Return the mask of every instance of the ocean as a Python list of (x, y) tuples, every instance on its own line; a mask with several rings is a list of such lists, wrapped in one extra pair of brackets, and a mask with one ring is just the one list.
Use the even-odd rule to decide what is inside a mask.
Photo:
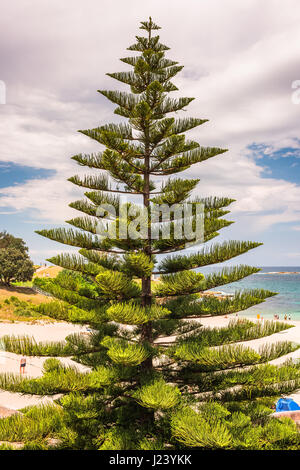
[[(215, 290), (221, 291), (227, 293), (233, 293), (238, 290), (245, 289), (255, 289), (259, 288), (268, 290), (279, 293), (275, 296), (265, 300), (267, 301), (243, 311), (242, 314), (249, 316), (256, 316), (258, 313), (265, 318), (273, 318), (276, 313), (282, 320), (285, 314), (290, 315), (292, 320), (300, 320), (300, 267), (275, 267), (271, 267), (261, 267), (261, 271), (242, 280), (234, 283), (225, 285)], [(278, 274), (283, 272), (287, 272), (292, 274)]]

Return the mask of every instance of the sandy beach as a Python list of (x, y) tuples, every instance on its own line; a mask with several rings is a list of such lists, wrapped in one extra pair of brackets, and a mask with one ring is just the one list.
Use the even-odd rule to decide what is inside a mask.
[[(257, 351), (262, 345), (275, 343), (281, 341), (289, 341), (293, 342), (298, 343), (300, 342), (300, 321), (286, 321), (287, 324), (293, 325), (293, 327), (274, 334), (270, 336), (248, 341), (239, 343), (239, 344), (243, 344)], [(225, 316), (205, 318), (201, 318), (201, 324), (206, 327), (224, 327), (228, 325), (229, 321), (235, 318), (235, 315), (228, 315), (228, 318), (225, 318)], [(275, 365), (281, 364), (288, 359), (300, 359), (300, 349), (299, 349), (291, 353), (269, 362)], [(253, 322), (257, 322), (257, 320), (252, 318), (248, 318)], [(245, 318), (240, 316), (239, 318)]]
[[(3, 323), (0, 323), (0, 342), (3, 335), (11, 335), (20, 336), (27, 335), (33, 337), (37, 342), (44, 341), (63, 341), (68, 335), (76, 333), (86, 333), (86, 326), (74, 325), (66, 322), (46, 323), (41, 322), (36, 324), (24, 323)], [(0, 390), (0, 406), (16, 410), (20, 409), (26, 406), (35, 405), (48, 402), (59, 396), (43, 396), (19, 394)], [(0, 350), (0, 372), (19, 373), (19, 369), (21, 356), (7, 351)], [(43, 363), (48, 357), (27, 357), (26, 371), (24, 376), (34, 378), (42, 376)], [(69, 358), (59, 358), (65, 365), (75, 365), (79, 370), (84, 371), (89, 369), (73, 361)]]
[[(11, 323), (0, 323), (0, 337), (6, 335), (28, 335), (34, 337), (36, 341), (62, 341), (67, 336), (73, 333), (84, 333), (87, 331), (85, 326), (75, 325), (63, 322), (45, 324), (41, 322), (37, 324)], [(0, 390), (0, 406), (12, 409), (17, 410), (29, 405), (33, 405), (50, 401), (59, 396), (43, 397), (19, 394)], [(257, 350), (264, 344), (270, 344), (282, 341), (300, 342), (300, 321), (288, 321), (293, 327), (270, 336), (240, 343)], [(4, 351), (0, 351), (0, 373), (4, 372), (19, 373), (19, 367), (21, 356)], [(27, 357), (27, 363), (25, 377), (40, 377), (42, 374), (43, 363), (47, 357)], [(229, 321), (236, 318), (234, 314), (227, 317), (223, 316), (204, 318), (198, 319), (204, 327), (224, 327), (228, 325)], [(300, 360), (300, 349), (270, 362), (273, 364), (281, 364), (288, 359)], [(88, 368), (77, 363), (68, 358), (58, 358), (65, 364), (75, 365), (80, 370), (87, 372)], [(300, 391), (290, 396), (300, 403)], [(250, 321), (257, 321), (250, 317)]]

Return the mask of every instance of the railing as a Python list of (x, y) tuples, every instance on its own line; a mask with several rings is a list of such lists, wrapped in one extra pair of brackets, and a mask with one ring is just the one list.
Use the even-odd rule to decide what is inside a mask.
[(52, 297), (52, 294), (49, 293), (45, 291), (34, 285), (33, 284), (32, 288), (34, 291), (40, 294), (45, 296)]

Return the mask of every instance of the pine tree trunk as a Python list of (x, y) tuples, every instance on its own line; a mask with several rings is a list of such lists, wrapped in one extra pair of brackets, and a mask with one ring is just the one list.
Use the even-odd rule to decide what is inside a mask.
[[(149, 129), (149, 125), (146, 125), (144, 130), (145, 134), (145, 157), (144, 162), (145, 166), (144, 179), (144, 193), (143, 198), (144, 208), (146, 208), (148, 212), (148, 234), (145, 246), (145, 253), (149, 256), (151, 256), (151, 224), (149, 221), (150, 213), (149, 215), (150, 197), (150, 176), (149, 172), (150, 168), (150, 150)], [(151, 293), (151, 276), (142, 279), (142, 305), (150, 307), (152, 302)], [(141, 340), (149, 342), (151, 344), (153, 342), (153, 338), (152, 323), (148, 321), (142, 328)], [(151, 355), (147, 360), (142, 363), (141, 365), (144, 370), (149, 371), (153, 368), (153, 363)], [(151, 28), (148, 36), (148, 45), (150, 49), (151, 32)], [(151, 81), (149, 76), (149, 85)], [(150, 20), (151, 23), (151, 17)]]
[[(143, 199), (144, 207), (148, 210), (150, 205), (150, 201), (149, 170), (150, 162), (149, 149), (149, 145), (146, 141), (145, 150), (145, 162), (144, 185), (144, 194)], [(142, 279), (142, 305), (146, 307), (148, 306), (150, 307), (152, 302), (151, 295), (151, 276)], [(152, 323), (148, 321), (142, 328), (141, 342), (146, 341), (152, 343), (153, 339), (152, 330)], [(146, 240), (145, 247), (145, 253), (149, 256), (151, 256), (151, 225), (149, 221), (150, 214), (148, 212), (148, 236)], [(142, 363), (142, 368), (145, 370), (149, 370), (153, 368), (152, 357), (150, 357), (147, 360)], [(145, 134), (148, 139), (148, 130), (145, 130)]]

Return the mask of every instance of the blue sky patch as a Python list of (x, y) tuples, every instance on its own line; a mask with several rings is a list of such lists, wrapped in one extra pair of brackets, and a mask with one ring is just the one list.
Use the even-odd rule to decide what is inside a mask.
[(248, 147), (252, 152), (257, 164), (265, 169), (261, 177), (268, 178), (281, 179), (295, 183), (300, 184), (300, 141), (299, 143), (299, 148), (285, 147), (278, 150), (273, 150), (268, 145), (260, 144), (253, 144)]
[(28, 180), (37, 179), (41, 179), (53, 176), (55, 174), (55, 170), (40, 169), (27, 166), (18, 165), (10, 162), (0, 162), (0, 188), (2, 188), (18, 184), (22, 184)]

